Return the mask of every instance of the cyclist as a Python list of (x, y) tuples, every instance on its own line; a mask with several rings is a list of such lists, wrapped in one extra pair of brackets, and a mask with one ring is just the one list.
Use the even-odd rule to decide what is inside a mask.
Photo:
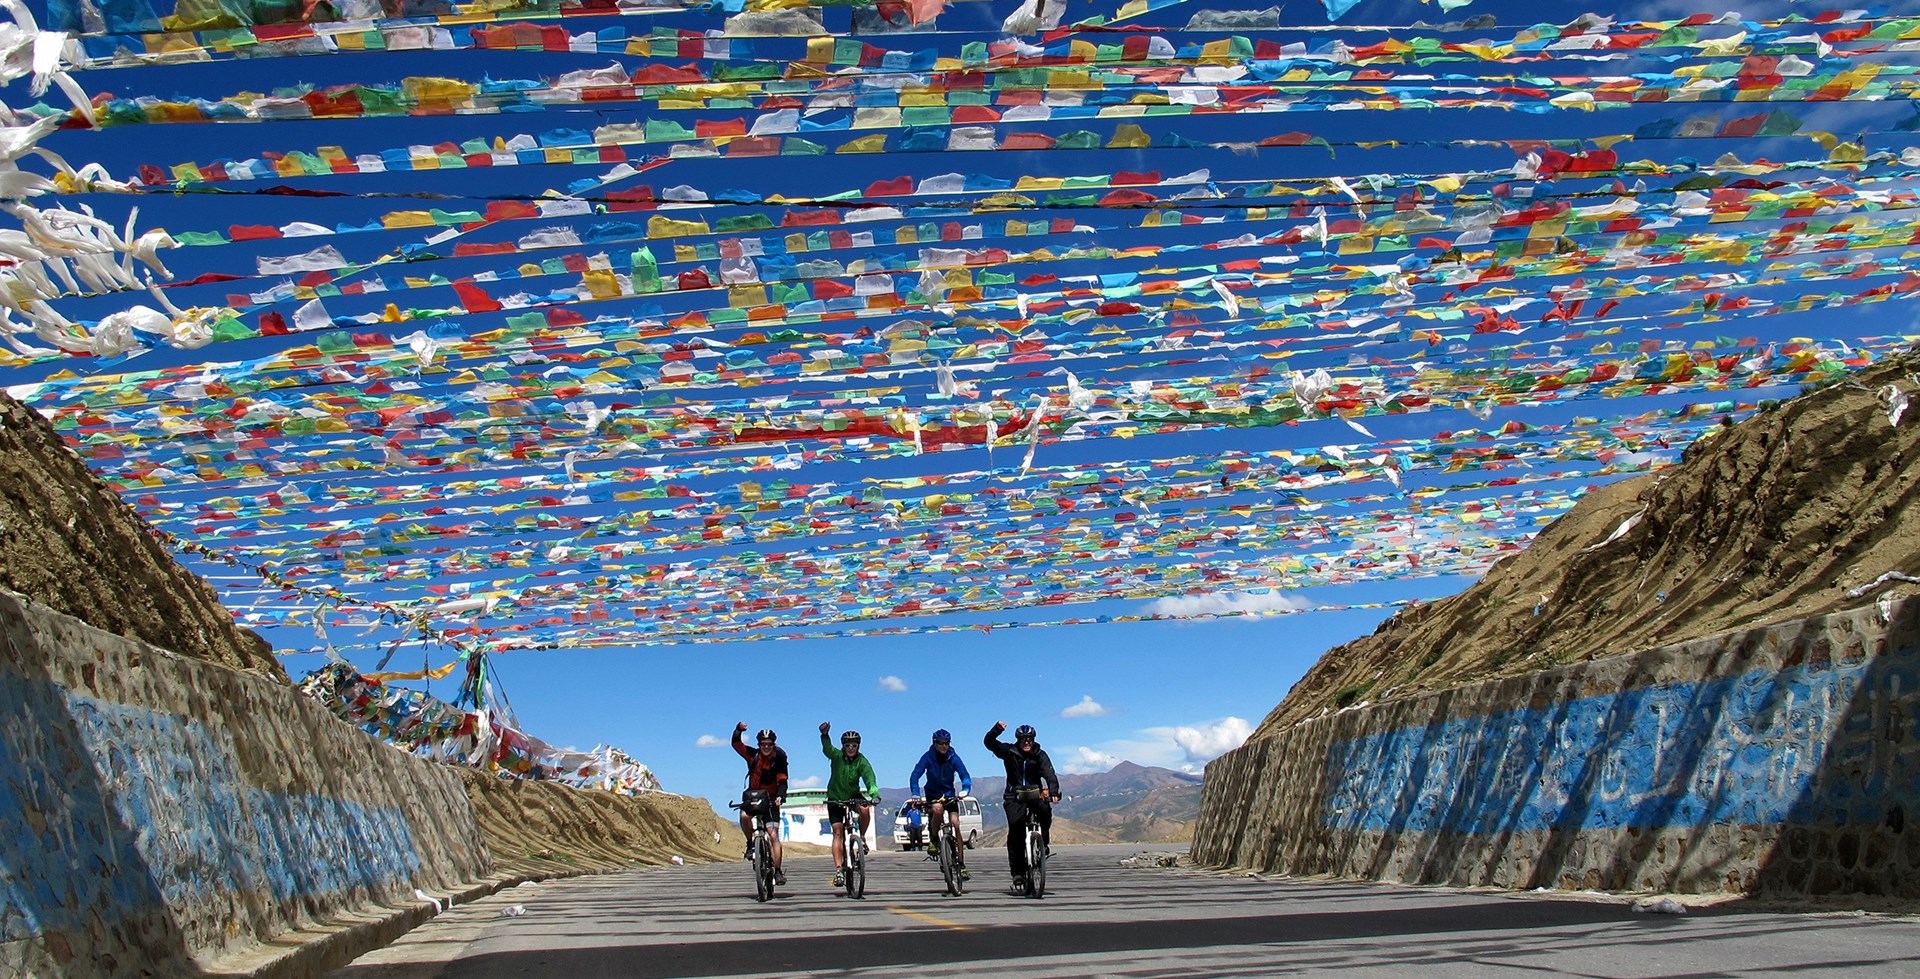
[[(774, 863), (776, 884), (784, 886), (787, 882), (782, 868), (783, 852), (780, 827), (780, 808), (786, 798), (788, 787), (788, 759), (784, 750), (777, 745), (777, 737), (773, 729), (762, 729), (757, 734), (758, 750), (747, 748), (741, 735), (747, 730), (746, 722), (738, 722), (732, 736), (732, 748), (746, 761), (748, 772), (748, 790), (765, 790), (770, 802), (770, 811), (763, 812), (771, 829), (771, 856)], [(744, 835), (748, 840), (748, 854), (751, 854), (751, 822), (749, 810), (743, 806), (740, 812), (739, 822)]]
[[(1051, 804), (1062, 798), (1059, 780), (1048, 754), (1037, 744), (1037, 731), (1030, 725), (1022, 725), (1015, 732), (1015, 745), (1005, 744), (997, 738), (1006, 728), (1004, 721), (997, 721), (984, 738), (985, 747), (1004, 762), (1006, 769), (1006, 794), (1003, 801), (1009, 824), (1008, 849), (1010, 867), (1017, 890), (1027, 870), (1024, 848), (1024, 835), (1028, 819), (1038, 820), (1044, 844), (1050, 849)], [(1030, 803), (1021, 801), (1014, 793), (1021, 788), (1044, 788), (1040, 799)]]
[[(929, 837), (928, 852), (937, 852), (939, 827), (944, 819), (952, 825), (958, 839), (959, 833), (957, 800), (948, 805), (948, 800), (971, 792), (970, 774), (957, 752), (952, 749), (950, 732), (944, 729), (933, 732), (931, 745), (911, 772), (909, 791), (912, 796), (919, 797), (922, 775), (926, 778), (925, 800), (930, 816), (928, 824)], [(960, 846), (952, 857), (963, 877), (971, 877), (964, 864), (965, 846)], [(960, 792), (954, 792), (956, 774), (960, 783)]]
[[(834, 887), (845, 885), (846, 832), (850, 809), (855, 825), (854, 832), (864, 834), (871, 821), (872, 804), (878, 799), (877, 777), (869, 759), (861, 753), (861, 736), (856, 730), (842, 733), (840, 750), (834, 750), (830, 735), (830, 723), (824, 721), (819, 728), (823, 754), (830, 760), (831, 768), (827, 791), (829, 821), (833, 830), (833, 855), (835, 863)], [(859, 790), (863, 782), (867, 790), (864, 798)]]

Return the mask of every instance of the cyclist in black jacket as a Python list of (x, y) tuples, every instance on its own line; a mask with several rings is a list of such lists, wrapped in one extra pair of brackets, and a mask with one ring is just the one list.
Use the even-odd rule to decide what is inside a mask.
[[(1015, 731), (1015, 744), (1009, 745), (997, 739), (1007, 726), (999, 720), (985, 736), (984, 746), (1004, 762), (1006, 770), (1006, 795), (1003, 802), (1009, 825), (1008, 848), (1010, 870), (1017, 883), (1027, 871), (1024, 849), (1024, 833), (1028, 819), (1039, 820), (1044, 842), (1050, 845), (1051, 805), (1062, 798), (1059, 780), (1048, 754), (1037, 744), (1037, 733), (1031, 725), (1023, 725)], [(1045, 788), (1040, 800), (1029, 803), (1016, 799), (1015, 790), (1023, 788)]]

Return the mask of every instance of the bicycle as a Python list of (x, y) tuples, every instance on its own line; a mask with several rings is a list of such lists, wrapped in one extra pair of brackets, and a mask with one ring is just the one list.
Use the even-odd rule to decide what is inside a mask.
[(1048, 850), (1040, 823), (1031, 806), (1047, 798), (1045, 790), (1035, 787), (1020, 787), (1010, 791), (1007, 797), (1029, 805), (1025, 827), (1024, 848), (1026, 871), (1021, 880), (1025, 895), (1038, 900), (1044, 896)]
[(744, 792), (742, 802), (729, 804), (729, 808), (746, 810), (750, 817), (752, 830), (749, 836), (749, 862), (754, 875), (757, 901), (766, 902), (772, 898), (776, 871), (773, 863), (771, 831), (766, 821), (770, 800), (766, 791), (757, 789)]
[[(936, 848), (936, 856), (947, 891), (952, 896), (962, 896), (965, 886), (964, 868), (959, 859), (960, 848), (964, 846), (952, 824), (952, 820), (956, 819), (958, 800), (951, 795), (941, 800), (932, 800), (943, 806), (943, 811), (936, 827), (932, 827)], [(927, 800), (915, 798), (908, 804), (922, 806), (930, 815), (933, 805)]]
[(960, 860), (963, 844), (953, 824), (958, 820), (958, 799), (952, 795), (941, 801), (942, 811), (936, 835), (941, 872), (950, 896), (961, 896), (965, 887), (965, 868)]
[(866, 860), (868, 849), (865, 837), (865, 830), (859, 819), (859, 806), (868, 803), (878, 805), (879, 799), (867, 800), (857, 796), (846, 800), (844, 886), (848, 897), (858, 899), (863, 897), (866, 879)]

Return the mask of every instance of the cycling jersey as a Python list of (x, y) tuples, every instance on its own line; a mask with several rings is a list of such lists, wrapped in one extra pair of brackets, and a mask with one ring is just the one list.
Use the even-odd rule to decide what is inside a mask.
[(742, 732), (736, 730), (732, 737), (732, 748), (745, 759), (748, 769), (748, 788), (766, 790), (776, 806), (785, 800), (788, 788), (788, 759), (784, 750), (776, 746), (770, 758), (763, 758), (755, 748), (748, 747), (743, 741)]
[(869, 759), (863, 754), (857, 754), (851, 759), (846, 758), (843, 751), (834, 745), (826, 732), (821, 732), (822, 751), (831, 762), (831, 773), (827, 788), (828, 802), (843, 802), (859, 795), (860, 784), (864, 782), (867, 787), (866, 798), (876, 798), (879, 792), (876, 775)]
[(997, 737), (1004, 729), (1004, 725), (996, 725), (985, 737), (984, 744), (994, 755), (1002, 760), (1006, 768), (1006, 787), (1008, 791), (1023, 786), (1046, 787), (1051, 796), (1061, 796), (1060, 783), (1047, 753), (1036, 742), (1032, 753), (1022, 753), (1017, 746), (999, 741)]
[(971, 786), (970, 775), (958, 752), (950, 749), (945, 759), (941, 759), (936, 749), (930, 748), (921, 758), (911, 773), (909, 790), (911, 795), (919, 796), (923, 774), (926, 780), (926, 798), (936, 799), (954, 795), (955, 778), (957, 774), (963, 791), (970, 792)]

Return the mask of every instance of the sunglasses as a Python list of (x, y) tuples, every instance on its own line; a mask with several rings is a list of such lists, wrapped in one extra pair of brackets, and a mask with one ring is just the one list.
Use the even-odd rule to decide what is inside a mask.
[(947, 740), (938, 740), (933, 742), (934, 745), (939, 746), (945, 746), (950, 745), (951, 742)]

